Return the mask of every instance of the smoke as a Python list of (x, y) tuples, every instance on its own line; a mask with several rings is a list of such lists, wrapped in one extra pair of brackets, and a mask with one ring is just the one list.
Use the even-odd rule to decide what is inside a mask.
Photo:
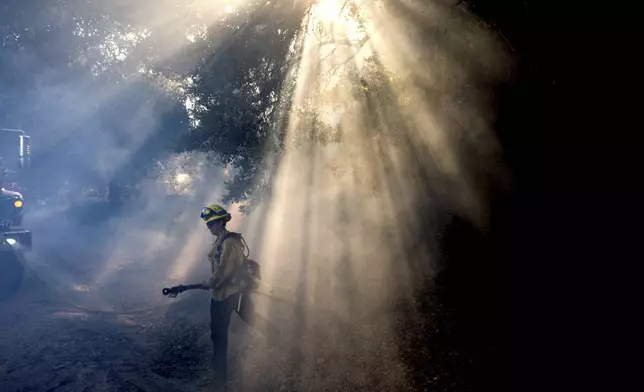
[[(286, 150), (272, 183), (272, 196), (247, 217), (239, 215), (234, 205), (229, 207), (234, 216), (230, 229), (243, 232), (268, 284), (274, 287), (282, 302), (257, 296), (257, 310), (283, 330), (284, 342), (290, 349), (288, 358), (280, 357), (268, 344), (249, 353), (242, 369), (250, 389), (259, 382), (254, 375), (297, 375), (301, 389), (332, 390), (334, 385), (371, 385), (371, 390), (403, 390), (410, 376), (398, 340), (400, 308), (408, 309), (407, 317), (415, 316), (410, 302), (416, 290), (434, 277), (441, 266), (437, 243), (445, 211), (456, 211), (481, 227), (485, 227), (490, 189), (503, 188), (506, 178), (498, 146), (490, 131), (492, 108), (488, 99), (489, 89), (505, 77), (510, 68), (500, 41), (463, 10), (432, 4), (404, 1), (384, 7), (360, 4), (363, 22), (350, 13), (343, 19), (324, 19), (332, 44), (330, 48), (311, 32), (316, 12), (304, 22), (300, 58), (290, 73), (295, 94), (284, 98), (293, 102), (285, 138)], [(117, 208), (104, 201), (81, 198), (57, 210), (49, 203), (39, 210), (31, 210), (25, 222), (33, 231), (35, 247), (30, 263), (45, 280), (83, 305), (104, 309), (131, 309), (160, 303), (160, 288), (209, 276), (205, 259), (211, 237), (197, 217), (202, 206), (216, 202), (223, 194), (223, 169), (212, 168), (202, 155), (157, 157), (155, 144), (149, 157), (166, 163), (147, 172), (152, 178), (136, 182), (139, 197)], [(126, 88), (114, 83), (105, 89), (93, 89), (90, 80), (55, 82), (43, 77), (28, 99), (35, 114), (23, 127), (33, 136), (35, 193), (50, 198), (66, 183), (80, 184), (71, 188), (75, 199), (89, 183), (103, 188), (117, 174), (139, 171), (135, 158), (156, 135), (174, 131), (162, 120), (176, 98), (169, 93), (156, 101), (148, 99), (156, 87), (128, 80)], [(299, 110), (308, 106), (331, 114), (326, 122), (304, 117)], [(329, 1), (323, 15), (347, 13), (342, 2)], [(169, 196), (167, 188), (181, 188), (188, 181), (193, 188)]]
[[(190, 42), (182, 33), (191, 28), (210, 24), (216, 15), (196, 17), (201, 11), (214, 9), (210, 2), (194, 1), (177, 16), (174, 3), (142, 3), (132, 7), (110, 6), (105, 9), (90, 3), (74, 10), (74, 19), (64, 11), (68, 3), (52, 6), (46, 20), (35, 19), (29, 27), (39, 37), (45, 35), (64, 61), (28, 41), (21, 50), (3, 50), (3, 64), (29, 81), (0, 92), (6, 126), (24, 129), (32, 138), (32, 169), (20, 179), (27, 200), (24, 227), (33, 231), (35, 247), (28, 260), (37, 274), (69, 299), (105, 309), (129, 309), (157, 299), (164, 284), (178, 283), (187, 278), (191, 267), (206, 249), (209, 238), (197, 218), (204, 203), (218, 200), (223, 194), (222, 170), (215, 168), (200, 154), (178, 155), (169, 150), (169, 141), (186, 132), (189, 120), (185, 105), (186, 71), (195, 66), (194, 61), (183, 59), (186, 69), (163, 73), (154, 71), (155, 67), (172, 58)], [(84, 294), (76, 298), (69, 298), (75, 291)]]
[[(277, 364), (272, 351), (252, 350), (244, 366), (245, 376), (270, 373), (282, 379), (297, 377), (298, 388), (332, 389), (340, 385), (354, 385), (370, 390), (402, 390), (408, 388), (412, 372), (406, 359), (417, 348), (403, 346), (402, 320), (425, 319), (416, 316), (417, 290), (426, 286), (441, 268), (440, 235), (451, 214), (458, 214), (484, 230), (487, 225), (489, 199), (507, 185), (507, 176), (500, 158), (501, 152), (490, 128), (494, 118), (488, 90), (506, 77), (511, 69), (501, 42), (463, 10), (428, 3), (408, 2), (385, 3), (385, 8), (361, 4), (362, 28), (341, 2), (326, 1), (318, 6), (336, 8), (314, 11), (303, 27), (302, 57), (290, 74), (295, 85), (286, 137), (286, 151), (273, 182), (272, 197), (245, 224), (253, 230), (257, 258), (262, 263), (265, 279), (292, 302), (290, 307), (282, 303), (258, 299), (260, 312), (279, 325), (293, 346), (288, 362)], [(326, 122), (306, 116), (304, 108), (314, 108), (320, 113), (328, 113)], [(318, 30), (321, 23), (326, 29), (326, 36)]]
[[(36, 77), (37, 82), (26, 96), (22, 112), (30, 112), (21, 125), (32, 138), (32, 169), (22, 178), (27, 198), (25, 228), (32, 230), (34, 237), (34, 251), (28, 259), (36, 273), (71, 300), (106, 309), (130, 308), (142, 305), (122, 303), (128, 298), (110, 298), (116, 292), (122, 297), (139, 298), (141, 302), (149, 301), (151, 294), (137, 292), (137, 288), (148, 287), (160, 291), (161, 275), (150, 273), (159, 270), (150, 264), (154, 260), (161, 268), (171, 262), (169, 250), (181, 246), (169, 239), (182, 237), (181, 230), (187, 230), (185, 219), (180, 216), (182, 211), (199, 211), (202, 201), (171, 200), (164, 178), (165, 172), (153, 164), (157, 161), (165, 162), (172, 157), (162, 146), (160, 139), (182, 132), (175, 122), (165, 122), (166, 114), (179, 105), (174, 96), (153, 86), (142, 76), (125, 84), (107, 83), (89, 76), (76, 80), (59, 80), (53, 71)], [(80, 298), (68, 297), (75, 290), (85, 294)], [(119, 201), (120, 197), (127, 199), (123, 206)], [(112, 194), (115, 190), (121, 190), (122, 195)], [(141, 196), (127, 198), (128, 194)]]

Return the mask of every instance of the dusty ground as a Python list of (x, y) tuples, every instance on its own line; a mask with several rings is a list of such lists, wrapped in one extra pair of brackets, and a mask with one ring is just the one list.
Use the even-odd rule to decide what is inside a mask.
[[(103, 229), (82, 229), (83, 240), (63, 232), (59, 220), (37, 225), (38, 249), (26, 258), (31, 269), (20, 292), (0, 304), (0, 316), (3, 328), (0, 338), (0, 383), (2, 392), (25, 391), (208, 391), (208, 360), (211, 354), (208, 320), (209, 295), (201, 291), (185, 293), (173, 300), (163, 297), (159, 289), (173, 283), (156, 277), (161, 265), (135, 259), (115, 271), (99, 286), (94, 281), (100, 266), (100, 246), (86, 246), (93, 243), (105, 245), (106, 234)], [(279, 338), (268, 338), (233, 315), (229, 348), (229, 369), (232, 391), (333, 391), (482, 390), (469, 382), (468, 370), (480, 368), (485, 356), (480, 353), (464, 353), (443, 342), (437, 307), (428, 303), (428, 293), (421, 293), (421, 300), (393, 301), (378, 308), (362, 309), (356, 305), (349, 313), (330, 308), (314, 308), (298, 302), (292, 292), (278, 289), (274, 296), (254, 295), (256, 308), (283, 332)]]
[[(84, 311), (56, 296), (33, 277), (28, 277), (24, 289), (10, 300), (2, 303), (0, 307), (4, 328), (0, 340), (0, 382), (3, 391), (194, 391), (208, 390), (208, 358), (210, 354), (207, 320), (208, 297), (206, 293), (185, 294), (184, 299), (171, 306), (162, 306), (138, 314)], [(374, 345), (389, 346), (388, 340), (396, 337), (378, 336), (374, 326), (364, 325), (358, 328), (323, 317), (310, 320), (296, 333), (296, 323), (279, 320), (287, 338), (280, 342), (269, 342), (264, 336), (245, 325), (235, 316), (232, 323), (230, 345), (230, 369), (234, 390), (283, 390), (404, 390), (406, 369), (399, 364), (386, 364), (386, 358), (374, 361)], [(299, 336), (302, 344), (292, 344), (294, 336)]]

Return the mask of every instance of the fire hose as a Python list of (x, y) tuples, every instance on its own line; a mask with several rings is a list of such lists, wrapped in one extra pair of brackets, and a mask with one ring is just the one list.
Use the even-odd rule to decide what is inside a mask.
[[(50, 292), (57, 300), (66, 305), (88, 313), (99, 314), (126, 315), (130, 315), (146, 313), (171, 306), (169, 304), (163, 304), (141, 309), (127, 310), (120, 311), (116, 310), (106, 310), (92, 309), (76, 304), (64, 299), (64, 295), (52, 287), (38, 276), (35, 271), (26, 264), (24, 264), (26, 271), (28, 271), (30, 276), (46, 290)], [(162, 294), (171, 298), (176, 298), (179, 294), (189, 290), (201, 289), (204, 290), (209, 290), (210, 286), (201, 283), (199, 284), (180, 285), (169, 288), (163, 288)], [(274, 289), (254, 276), (250, 275), (251, 279), (256, 283), (266, 288), (267, 293), (273, 293)], [(282, 298), (268, 294), (255, 291), (258, 294), (262, 294), (278, 302), (292, 303)]]
[[(164, 296), (168, 296), (171, 298), (176, 298), (177, 296), (185, 291), (190, 290), (200, 289), (205, 290), (209, 290), (211, 287), (202, 283), (200, 284), (180, 285), (169, 288), (163, 288), (162, 293)], [(273, 293), (274, 289), (270, 286), (263, 282), (255, 276), (249, 274), (250, 279), (257, 284), (265, 287), (269, 293)]]
[[(210, 290), (211, 286), (202, 283), (200, 284), (181, 285), (168, 288), (163, 288), (162, 294), (171, 298), (175, 298), (181, 293), (188, 290), (193, 290), (197, 289), (206, 290)], [(248, 274), (248, 277), (254, 282), (259, 285), (266, 287), (267, 291), (270, 293), (274, 292), (273, 288), (263, 282), (258, 278), (252, 274)], [(242, 300), (244, 293), (240, 294), (237, 306), (237, 311), (240, 311)]]
[(70, 302), (64, 298), (64, 294), (60, 292), (39, 277), (34, 270), (25, 263), (25, 268), (29, 273), (30, 277), (36, 281), (42, 288), (50, 293), (59, 302), (68, 306), (82, 311), (88, 313), (110, 315), (132, 315), (146, 313), (156, 310), (168, 307), (168, 304), (164, 304), (141, 309), (125, 310), (120, 311), (116, 310), (108, 310), (92, 309)]

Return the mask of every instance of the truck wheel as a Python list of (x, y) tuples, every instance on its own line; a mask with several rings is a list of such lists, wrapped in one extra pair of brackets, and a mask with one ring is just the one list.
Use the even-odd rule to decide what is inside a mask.
[(0, 299), (3, 299), (9, 296), (18, 290), (22, 283), (25, 269), (24, 266), (16, 254), (14, 250), (0, 250)]

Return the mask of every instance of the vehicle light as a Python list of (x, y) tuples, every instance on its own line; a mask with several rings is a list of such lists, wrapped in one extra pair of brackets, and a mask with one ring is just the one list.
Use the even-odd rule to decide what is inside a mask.
[(15, 200), (14, 203), (14, 207), (19, 208), (23, 207), (23, 201), (21, 200)]
[(18, 242), (15, 239), (11, 238), (7, 238), (6, 241), (9, 245), (13, 245), (12, 246), (16, 244)]

